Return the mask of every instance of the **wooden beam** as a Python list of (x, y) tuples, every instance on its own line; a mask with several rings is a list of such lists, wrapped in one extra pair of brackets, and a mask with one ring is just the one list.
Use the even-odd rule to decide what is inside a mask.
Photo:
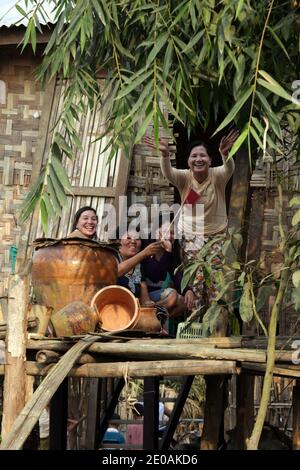
[(125, 195), (126, 195), (129, 176), (131, 163), (131, 159), (127, 158), (124, 152), (121, 152), (119, 165), (118, 174), (116, 185), (116, 189), (114, 201), (114, 205), (116, 212), (116, 220), (119, 221), (119, 212), (123, 210), (119, 206), (119, 197)]
[(72, 187), (72, 192), (74, 196), (83, 196), (100, 197), (104, 197), (111, 198), (115, 197), (116, 193), (116, 188), (112, 187), (99, 187), (83, 186), (81, 187), (75, 186)]
[[(235, 374), (240, 372), (234, 361), (195, 360), (191, 359), (187, 360), (144, 361), (138, 362), (123, 362), (109, 363), (87, 364), (72, 368), (68, 374), (69, 376), (78, 377), (123, 377), (125, 372), (131, 377), (139, 377), (137, 378), (156, 376), (174, 376), (227, 374)], [(57, 365), (45, 365), (29, 361), (25, 364), (28, 375), (36, 375), (45, 376), (51, 371), (52, 367), (57, 367)]]
[[(273, 370), (273, 375), (276, 376), (299, 378), (300, 378), (300, 367), (298, 366), (293, 366), (285, 365), (287, 366), (278, 367), (280, 366), (275, 366)], [(242, 364), (242, 369), (249, 370), (247, 371), (252, 372), (258, 375), (262, 375), (265, 373), (266, 365), (264, 364), (248, 363), (246, 362)]]

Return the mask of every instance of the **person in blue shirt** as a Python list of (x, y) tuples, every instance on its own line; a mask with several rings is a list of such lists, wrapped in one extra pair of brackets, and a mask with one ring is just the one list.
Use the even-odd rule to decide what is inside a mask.
[[(116, 423), (111, 423), (107, 429), (104, 435), (102, 442), (102, 444), (125, 444), (125, 439), (123, 435), (118, 429), (118, 424)], [(115, 413), (114, 413), (112, 417), (112, 420), (120, 420), (120, 418), (119, 414)]]

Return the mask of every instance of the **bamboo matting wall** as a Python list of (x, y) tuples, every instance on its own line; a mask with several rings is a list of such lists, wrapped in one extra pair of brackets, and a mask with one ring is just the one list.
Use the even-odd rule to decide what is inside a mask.
[[(160, 168), (160, 158), (155, 150), (154, 151), (142, 142), (134, 146), (127, 193), (129, 204), (145, 204), (149, 210), (153, 204), (166, 204), (171, 207), (174, 202), (174, 189), (164, 177)], [(172, 165), (175, 165), (175, 154), (176, 148), (166, 134), (161, 127), (159, 136), (168, 142)], [(149, 125), (147, 132), (148, 135), (153, 135), (153, 128)], [(148, 213), (150, 218), (150, 209)]]
[(22, 55), (12, 47), (1, 47), (0, 76), (5, 88), (0, 105), (0, 298), (6, 295), (8, 278), (10, 272), (9, 257), (10, 246), (19, 244), (21, 233), (16, 221), (16, 210), (26, 195), (32, 169), (33, 156), (35, 151), (39, 130), (40, 120), (39, 118), (43, 104), (43, 94), (34, 78), (34, 70), (39, 61), (32, 54), (25, 51)]
[[(117, 188), (120, 165), (121, 152), (114, 158), (110, 162), (108, 161), (109, 149), (104, 152), (101, 151), (107, 146), (107, 137), (97, 141), (94, 140), (100, 135), (103, 125), (103, 118), (100, 109), (92, 111), (88, 109), (86, 114), (80, 115), (80, 120), (77, 124), (77, 131), (82, 143), (82, 150), (77, 149), (72, 160), (64, 157), (64, 165), (67, 171), (73, 190), (74, 196), (68, 196), (68, 203), (62, 214), (54, 224), (50, 222), (48, 233), (44, 235), (40, 222), (37, 226), (36, 231), (30, 232), (30, 240), (46, 235), (50, 237), (58, 238), (66, 236), (71, 230), (73, 220), (75, 212), (81, 207), (86, 206), (92, 206), (97, 212), (100, 221), (98, 234), (99, 238), (103, 238), (101, 228), (101, 219), (104, 214), (104, 203), (113, 203), (114, 197), (108, 197), (103, 195), (108, 194), (105, 188)], [(56, 83), (53, 103), (50, 116), (49, 136), (47, 138), (47, 148), (42, 159), (45, 163), (53, 136), (52, 129), (62, 110), (63, 104), (63, 97), (66, 83), (60, 80)], [(57, 131), (64, 132), (62, 126), (58, 125)], [(114, 191), (110, 192), (114, 196)]]
[[(260, 261), (260, 266), (265, 275), (279, 270), (283, 260), (282, 255), (278, 249), (279, 234), (278, 213), (279, 198), (277, 188), (276, 190), (278, 174), (280, 174), (284, 192), (283, 195), (283, 226), (285, 233), (292, 228), (291, 222), (294, 212), (289, 206), (290, 199), (300, 193), (300, 164), (290, 158), (286, 160), (279, 156), (279, 161), (276, 166), (271, 163), (259, 161), (253, 174), (251, 180), (251, 184), (254, 194), (252, 201), (252, 215), (262, 210), (263, 216), (259, 221), (255, 220), (261, 224), (261, 238), (259, 244), (259, 252), (257, 257)], [(300, 333), (300, 311), (295, 311), (294, 307), (291, 301), (291, 292), (288, 290), (284, 300), (279, 320), (279, 329), (278, 334), (283, 335), (291, 335)], [(261, 311), (261, 315), (265, 324), (268, 325), (271, 311), (275, 299), (274, 295), (271, 295), (267, 304)], [(255, 192), (262, 193), (264, 187), (264, 203), (261, 198), (255, 198)], [(263, 208), (258, 207), (263, 203)]]

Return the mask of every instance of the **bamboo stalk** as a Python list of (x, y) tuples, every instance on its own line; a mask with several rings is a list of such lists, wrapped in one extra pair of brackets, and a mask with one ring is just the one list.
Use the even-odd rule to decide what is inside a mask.
[[(233, 360), (253, 362), (266, 362), (266, 353), (262, 351), (246, 350), (237, 348), (233, 350), (208, 347), (197, 347), (187, 344), (181, 344), (180, 348), (175, 344), (162, 345), (158, 348), (156, 344), (149, 344), (142, 341), (139, 343), (132, 344), (124, 343), (98, 343), (90, 346), (87, 351), (99, 354), (114, 355), (122, 356), (123, 355), (141, 359), (157, 359), (176, 358), (180, 359), (189, 358), (215, 359), (224, 360)], [(58, 351), (64, 351), (69, 347), (65, 343), (53, 340), (48, 342), (43, 340), (28, 341), (28, 347), (31, 349), (46, 349)]]
[[(203, 361), (199, 360), (177, 361), (167, 360), (165, 361), (154, 361), (105, 363), (86, 364), (74, 367), (69, 371), (68, 375), (74, 377), (92, 377), (96, 378), (111, 377), (122, 377), (126, 376), (130, 377), (173, 376), (200, 375), (229, 374), (235, 374), (239, 372), (234, 361), (219, 361), (209, 360)], [(51, 366), (29, 361), (26, 364), (26, 370), (28, 375), (47, 375)]]

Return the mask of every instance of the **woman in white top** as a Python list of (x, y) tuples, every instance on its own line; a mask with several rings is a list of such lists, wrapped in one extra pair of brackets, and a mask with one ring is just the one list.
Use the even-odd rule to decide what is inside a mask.
[[(226, 136), (221, 139), (219, 150), (223, 161), (223, 165), (211, 168), (212, 159), (208, 152), (205, 144), (201, 141), (195, 141), (190, 144), (188, 151), (188, 165), (189, 169), (181, 170), (172, 167), (167, 143), (160, 139), (159, 148), (161, 155), (161, 169), (163, 174), (179, 191), (181, 198), (183, 216), (178, 223), (179, 236), (181, 232), (181, 244), (183, 261), (193, 261), (204, 244), (214, 239), (215, 235), (220, 235), (211, 247), (210, 256), (215, 253), (215, 257), (210, 261), (212, 270), (217, 269), (221, 263), (220, 256), (220, 248), (225, 239), (228, 220), (226, 211), (225, 188), (234, 171), (234, 163), (232, 159), (227, 160), (228, 153), (238, 136), (238, 131), (232, 131)], [(214, 283), (204, 292), (204, 278), (201, 266), (196, 274), (194, 287), (197, 298), (205, 303), (216, 296), (216, 287)], [(150, 147), (157, 148), (153, 138), (148, 136), (143, 139)], [(203, 212), (199, 211), (199, 204), (203, 204)]]

